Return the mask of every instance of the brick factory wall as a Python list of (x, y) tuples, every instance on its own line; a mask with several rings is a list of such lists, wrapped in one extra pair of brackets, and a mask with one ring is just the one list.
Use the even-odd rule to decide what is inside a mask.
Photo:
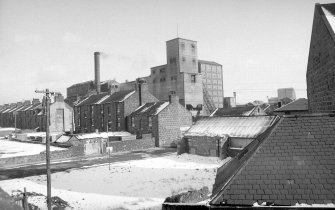
[(310, 112), (330, 112), (335, 111), (335, 36), (332, 36), (329, 30), (331, 30), (330, 25), (328, 29), (323, 19), (324, 17), (318, 13), (322, 13), (322, 9), (316, 6), (315, 9), (310, 48), (308, 61), (307, 72), (307, 92), (309, 107)]

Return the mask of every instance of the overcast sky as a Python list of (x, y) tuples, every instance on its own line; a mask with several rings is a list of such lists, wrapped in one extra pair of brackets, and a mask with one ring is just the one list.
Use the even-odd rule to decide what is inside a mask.
[(164, 1), (154, 0), (32, 0), (0, 0), (0, 69), (1, 73), (0, 92), (0, 104), (15, 102), (42, 97), (33, 90), (46, 88), (66, 94), (66, 88), (72, 84), (94, 79), (93, 51), (101, 51), (105, 53), (101, 60), (101, 80), (115, 79), (119, 82), (149, 75), (150, 67), (166, 64), (166, 41), (177, 37), (177, 24), (179, 28), (179, 37), (198, 41), (198, 58), (217, 62), (223, 65), (224, 92), (225, 96), (233, 96), (232, 92), (237, 91), (237, 103), (259, 100), (267, 101), (267, 96), (272, 97), (277, 95), (276, 88), (295, 87), (297, 97), (306, 97), (306, 72), (315, 2), (330, 3), (335, 1), (293, 0), (169, 0)]

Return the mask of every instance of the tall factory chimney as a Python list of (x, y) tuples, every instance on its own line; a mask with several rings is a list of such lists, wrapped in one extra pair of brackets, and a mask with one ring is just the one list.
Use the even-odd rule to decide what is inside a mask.
[(100, 52), (94, 52), (94, 59), (95, 75), (95, 83), (97, 94), (100, 94), (101, 90), (100, 92)]

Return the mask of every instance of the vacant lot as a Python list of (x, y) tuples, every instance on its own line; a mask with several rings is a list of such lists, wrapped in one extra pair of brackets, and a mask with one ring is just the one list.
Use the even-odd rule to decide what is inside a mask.
[[(27, 143), (12, 141), (1, 139), (0, 140), (0, 158), (6, 158), (11, 157), (22, 156), (33, 155), (38, 154), (46, 150), (46, 146), (44, 145), (39, 144)], [(62, 148), (51, 146), (50, 151), (60, 150), (64, 150), (64, 148)]]
[[(110, 171), (108, 164), (98, 165), (80, 168), (52, 174), (52, 196), (58, 196), (69, 203), (69, 205), (75, 209), (111, 209), (116, 208), (133, 209), (137, 209), (160, 206), (166, 197), (172, 194), (192, 189), (198, 189), (204, 186), (208, 186), (211, 190), (215, 177), (217, 168), (229, 159), (221, 161), (217, 158), (209, 157), (203, 157), (185, 154), (180, 156), (174, 154), (163, 157), (143, 159), (111, 164)], [(11, 180), (1, 181), (0, 186), (11, 195), (17, 190), (23, 190), (23, 187), (27, 187), (27, 191), (39, 193), (46, 195), (46, 176), (43, 175)], [(29, 201), (45, 209), (45, 196), (32, 196)]]

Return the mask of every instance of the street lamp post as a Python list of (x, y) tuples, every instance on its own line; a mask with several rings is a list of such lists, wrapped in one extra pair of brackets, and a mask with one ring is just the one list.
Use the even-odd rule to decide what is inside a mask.
[(35, 90), (36, 93), (41, 93), (45, 94), (45, 103), (46, 125), (46, 162), (47, 182), (47, 202), (48, 210), (51, 210), (51, 179), (50, 160), (50, 132), (49, 128), (50, 124), (50, 95), (57, 95), (61, 93), (54, 92), (50, 92), (49, 89), (48, 89), (41, 91)]

